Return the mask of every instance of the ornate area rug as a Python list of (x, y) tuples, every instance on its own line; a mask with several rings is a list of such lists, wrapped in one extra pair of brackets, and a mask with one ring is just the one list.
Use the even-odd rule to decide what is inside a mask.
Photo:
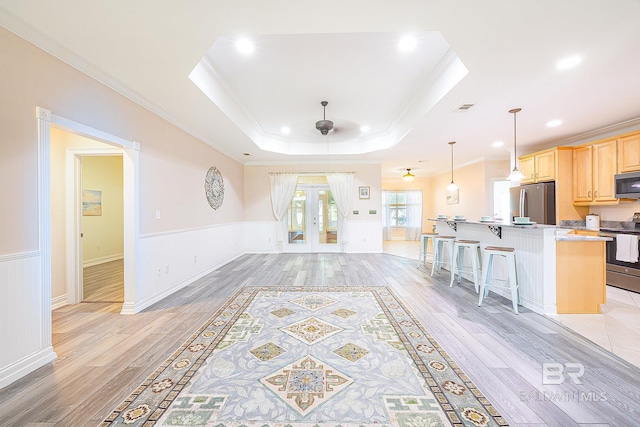
[(121, 404), (112, 413), (101, 425), (238, 427), (243, 426), (279, 427), (464, 426), (507, 426), (506, 422), (470, 380), (387, 287), (268, 287), (244, 287)]

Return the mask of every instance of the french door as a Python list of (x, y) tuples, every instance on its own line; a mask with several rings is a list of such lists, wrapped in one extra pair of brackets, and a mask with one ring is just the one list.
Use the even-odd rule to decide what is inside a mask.
[(341, 221), (338, 213), (338, 209), (328, 186), (298, 185), (289, 207), (288, 213), (283, 225), (285, 229), (285, 237), (284, 252), (308, 252), (312, 253), (321, 252), (340, 252), (340, 233)]

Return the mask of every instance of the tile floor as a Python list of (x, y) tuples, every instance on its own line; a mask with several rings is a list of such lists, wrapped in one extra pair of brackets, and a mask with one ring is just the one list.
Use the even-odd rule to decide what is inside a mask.
[[(602, 314), (572, 314), (550, 315), (551, 318), (580, 334), (598, 345), (635, 365), (640, 367), (640, 294), (613, 287), (607, 285), (607, 303), (602, 306)], [(418, 260), (419, 246), (417, 241), (384, 241), (383, 251), (390, 254)]]

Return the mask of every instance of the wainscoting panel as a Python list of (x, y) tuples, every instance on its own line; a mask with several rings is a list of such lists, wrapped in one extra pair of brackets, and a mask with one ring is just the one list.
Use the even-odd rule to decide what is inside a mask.
[(56, 357), (51, 347), (51, 337), (44, 337), (44, 322), (51, 320), (43, 318), (44, 309), (49, 310), (51, 301), (43, 301), (44, 297), (41, 287), (41, 256), (38, 251), (23, 253), (13, 254), (0, 257), (0, 322), (0, 388), (8, 384), (19, 377), (36, 369)]
[(139, 260), (137, 264), (137, 282), (135, 288), (135, 305), (126, 300), (123, 306), (123, 314), (134, 314), (148, 307), (244, 253), (244, 224), (239, 222), (207, 227), (141, 236), (140, 241)]
[(383, 253), (382, 225), (382, 221), (348, 221), (346, 253)]
[[(504, 246), (516, 248), (516, 266), (520, 297), (522, 305), (538, 313), (556, 313), (555, 276), (555, 228), (526, 228), (503, 227), (501, 238), (492, 233), (486, 225), (457, 223), (457, 231), (453, 231), (448, 225), (438, 221), (437, 230), (439, 234), (455, 236), (459, 238), (477, 240), (481, 242), (481, 246)], [(494, 279), (503, 280), (507, 278), (506, 262), (501, 257), (497, 257), (492, 273)], [(511, 299), (509, 289), (491, 288), (494, 292)], [(465, 266), (470, 272), (470, 263), (468, 255), (465, 259)], [(471, 273), (465, 273), (463, 277), (471, 281)], [(531, 267), (525, 269), (524, 264)], [(448, 263), (444, 268), (448, 270)], [(449, 256), (444, 256), (447, 261)], [(446, 275), (451, 274), (447, 270)]]

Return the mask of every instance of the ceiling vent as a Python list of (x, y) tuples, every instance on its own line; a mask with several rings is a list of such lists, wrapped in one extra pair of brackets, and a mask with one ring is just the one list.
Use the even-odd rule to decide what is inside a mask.
[(465, 104), (463, 104), (454, 111), (457, 112), (465, 112), (467, 111), (475, 105), (476, 104), (467, 103)]

